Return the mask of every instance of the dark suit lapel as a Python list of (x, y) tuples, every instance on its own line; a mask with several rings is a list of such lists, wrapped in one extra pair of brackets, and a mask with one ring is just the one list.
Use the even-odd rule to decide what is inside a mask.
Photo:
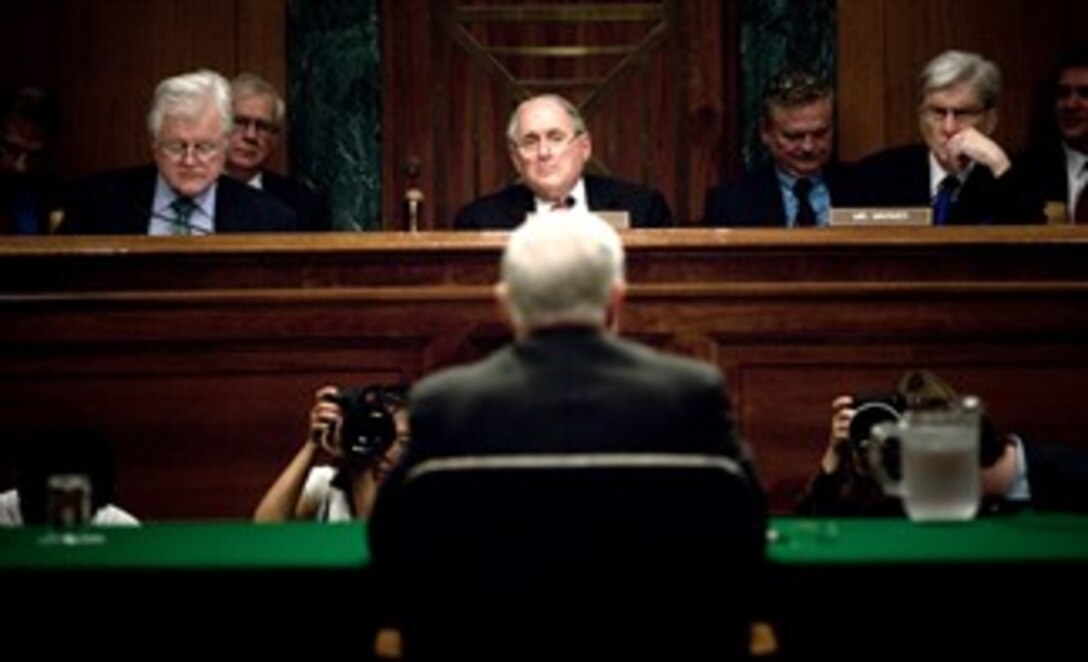
[(116, 222), (120, 224), (118, 232), (125, 234), (148, 234), (150, 230), (150, 222), (155, 193), (158, 171), (153, 165), (132, 170), (132, 181), (126, 188), (130, 187), (130, 193), (118, 198), (125, 201), (124, 207), (120, 210)]
[(783, 197), (776, 172), (773, 167), (767, 167), (760, 171), (755, 189), (753, 202), (752, 219), (755, 225), (762, 226), (785, 227), (787, 223), (787, 217)]
[(248, 185), (226, 180), (228, 178), (224, 175), (218, 178), (216, 190), (215, 215), (213, 222), (214, 232), (216, 233), (237, 231), (240, 219), (238, 211), (239, 207), (239, 197), (234, 186), (246, 186)]
[(586, 202), (588, 209), (595, 211), (601, 210), (608, 211), (624, 208), (621, 206), (617, 206), (617, 202), (614, 198), (612, 188), (609, 186), (607, 181), (592, 175), (587, 175), (583, 178), (587, 198)]
[(510, 188), (510, 197), (508, 204), (504, 205), (507, 218), (507, 227), (514, 228), (524, 222), (528, 214), (535, 212), (535, 199), (531, 190), (523, 184), (518, 184)]

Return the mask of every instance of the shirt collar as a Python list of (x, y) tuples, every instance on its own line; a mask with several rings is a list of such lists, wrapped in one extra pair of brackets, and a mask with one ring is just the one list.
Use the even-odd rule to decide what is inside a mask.
[(931, 197), (936, 195), (939, 188), (943, 180), (950, 175), (954, 176), (963, 184), (973, 170), (976, 164), (972, 160), (965, 169), (958, 173), (952, 173), (944, 169), (930, 150), (928, 152), (930, 179), (930, 191)]
[[(579, 178), (569, 193), (567, 197), (573, 197), (575, 201), (571, 211), (589, 212), (588, 202), (585, 187), (584, 178)], [(544, 200), (534, 195), (535, 204), (535, 208), (538, 213), (543, 213), (551, 211), (553, 203), (550, 201)]]

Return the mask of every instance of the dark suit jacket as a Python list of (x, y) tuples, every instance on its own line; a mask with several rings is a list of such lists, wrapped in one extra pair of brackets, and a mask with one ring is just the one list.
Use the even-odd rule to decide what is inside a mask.
[[(141, 166), (98, 174), (72, 188), (65, 209), (65, 218), (59, 230), (64, 234), (147, 234), (157, 172), (155, 166)], [(291, 209), (271, 196), (228, 177), (220, 176), (216, 196), (215, 225), (217, 233), (294, 231), (299, 229), (297, 216)]]
[(318, 232), (331, 230), (331, 214), (324, 196), (306, 184), (270, 171), (263, 171), (262, 176), (262, 189), (294, 210), (299, 219), (301, 230), (306, 231)]
[(1072, 218), (1075, 209), (1069, 208), (1069, 185), (1066, 167), (1066, 155), (1058, 141), (1044, 147), (1037, 148), (1019, 155), (1016, 160), (1016, 168), (1024, 174), (1029, 186), (1037, 197), (1044, 201), (1044, 204), (1057, 203), (1068, 210), (1066, 218)]
[[(383, 483), (368, 527), (376, 577), (391, 584), (384, 588), (395, 595), (415, 594), (412, 579), (421, 572), (403, 546), (412, 544), (412, 523), (401, 509), (410, 505), (404, 476), (428, 458), (474, 455), (522, 455), (526, 453), (632, 452), (708, 454), (746, 460), (747, 456), (735, 436), (722, 374), (711, 366), (685, 358), (670, 356), (589, 328), (566, 328), (537, 332), (475, 364), (454, 368), (428, 377), (413, 388), (410, 399), (412, 440), (402, 460)], [(515, 610), (512, 627), (528, 659), (534, 659), (530, 635), (522, 640), (520, 626), (534, 634), (539, 604), (532, 596), (519, 595), (518, 575), (502, 570), (497, 575), (511, 577), (510, 593), (496, 602), (484, 599), (481, 611), (471, 613), (469, 621), (503, 608)], [(575, 638), (586, 618), (568, 613), (573, 630), (553, 633), (556, 637)], [(596, 549), (583, 552), (588, 569), (600, 564)], [(578, 583), (578, 566), (555, 581)], [(545, 496), (556, 504), (564, 503), (563, 493)], [(569, 545), (586, 544), (576, 530)], [(499, 656), (483, 653), (475, 659), (490, 660)], [(434, 642), (435, 637), (414, 638), (416, 642)], [(632, 586), (640, 586), (638, 575), (631, 574)], [(613, 641), (613, 649), (623, 651), (622, 641)], [(752, 500), (762, 502), (762, 495), (756, 490)], [(529, 523), (541, 521), (528, 512)], [(547, 623), (554, 612), (539, 617)], [(519, 542), (505, 541), (516, 551)], [(406, 660), (411, 639), (405, 641)], [(743, 581), (752, 580), (750, 568)], [(703, 659), (681, 655), (676, 659)], [(575, 593), (577, 599), (593, 600)]]
[(410, 394), (412, 441), (403, 461), (392, 476), (401, 475), (413, 464), (436, 456), (530, 452), (684, 452), (722, 455), (747, 462), (747, 454), (734, 434), (733, 423), (721, 373), (706, 363), (658, 352), (592, 329), (568, 328), (537, 332), (522, 341), (499, 350), (478, 363), (437, 373), (419, 383)]
[[(1015, 166), (997, 180), (986, 167), (976, 166), (961, 187), (946, 224), (1011, 224), (1043, 222), (1043, 205)], [(859, 203), (863, 206), (895, 206), (930, 207), (931, 201), (928, 147), (922, 143), (882, 151), (865, 158), (857, 164)]]
[[(670, 210), (662, 194), (654, 189), (609, 178), (586, 174), (584, 178), (590, 211), (628, 211), (632, 228), (668, 227), (673, 224)], [(460, 209), (454, 219), (453, 228), (463, 230), (498, 230), (513, 229), (523, 222), (527, 214), (535, 211), (535, 199), (530, 189), (522, 184), (515, 184), (474, 201)]]
[[(716, 186), (707, 192), (704, 209), (703, 224), (710, 226), (741, 227), (787, 227), (787, 217), (776, 172), (772, 164), (756, 170), (748, 172), (739, 179)], [(832, 206), (851, 206), (854, 200), (852, 173), (848, 166), (833, 163), (824, 170), (823, 179), (829, 190)]]
[(1031, 508), (1038, 511), (1071, 511), (1088, 513), (1088, 455), (1083, 450), (1054, 445), (1040, 444), (1024, 441), (1024, 448), (1029, 486), (1031, 494)]

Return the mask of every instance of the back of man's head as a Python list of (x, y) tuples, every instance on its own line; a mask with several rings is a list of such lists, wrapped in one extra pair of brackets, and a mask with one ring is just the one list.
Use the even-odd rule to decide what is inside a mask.
[(514, 325), (521, 332), (550, 326), (577, 325), (602, 327), (608, 322), (610, 309), (624, 285), (624, 251), (619, 236), (609, 224), (594, 214), (568, 211), (532, 216), (512, 233), (502, 257), (500, 290)]

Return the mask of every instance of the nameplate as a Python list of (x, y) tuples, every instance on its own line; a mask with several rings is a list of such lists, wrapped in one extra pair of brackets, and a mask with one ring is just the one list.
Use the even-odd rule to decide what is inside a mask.
[[(630, 229), (630, 221), (629, 212), (625, 211), (602, 211), (597, 210), (589, 212), (599, 217), (618, 231)], [(539, 215), (534, 212), (530, 212), (525, 219), (529, 220)], [(557, 211), (545, 212), (545, 214), (556, 214), (567, 213), (563, 210)]]
[(923, 226), (932, 225), (932, 210), (927, 207), (910, 208), (832, 208), (830, 214), (829, 225), (834, 226)]

